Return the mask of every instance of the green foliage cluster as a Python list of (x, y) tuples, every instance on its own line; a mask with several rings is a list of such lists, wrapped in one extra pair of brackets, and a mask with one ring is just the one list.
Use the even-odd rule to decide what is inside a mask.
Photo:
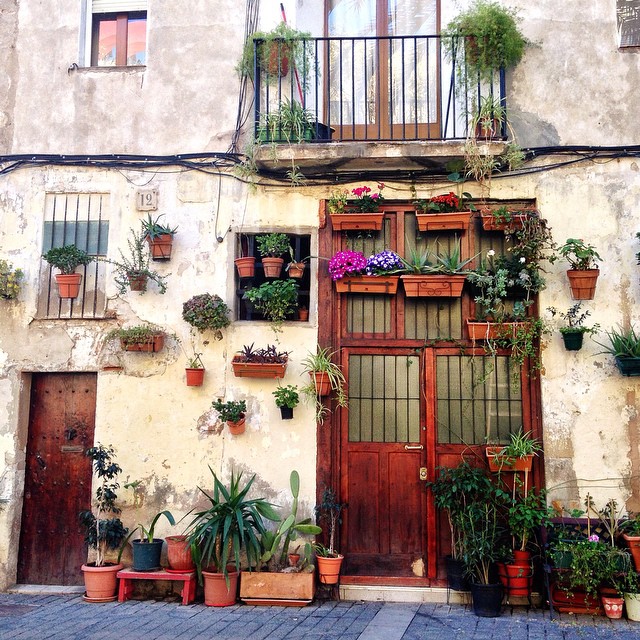
[(287, 385), (285, 386), (279, 386), (271, 393), (275, 398), (275, 402), (277, 407), (295, 408), (299, 403), (299, 395), (297, 386), (291, 385)]
[(212, 330), (216, 339), (222, 339), (221, 329), (227, 327), (230, 323), (230, 310), (221, 297), (216, 294), (212, 295), (208, 293), (204, 293), (192, 297), (183, 304), (182, 317), (189, 324), (197, 329), (201, 333), (207, 330)]
[(52, 266), (60, 270), (61, 274), (68, 275), (75, 273), (77, 267), (81, 265), (87, 265), (95, 259), (85, 251), (72, 244), (61, 247), (55, 247), (48, 250), (42, 257)]
[(224, 401), (220, 398), (219, 398), (211, 404), (218, 413), (221, 420), (228, 422), (237, 422), (242, 419), (247, 409), (245, 400), (235, 401)]
[(14, 269), (12, 263), (0, 258), (0, 298), (7, 299), (16, 299), (20, 291), (20, 284), (24, 274), (21, 269)]
[(275, 331), (278, 331), (281, 325), (289, 314), (291, 314), (298, 308), (298, 284), (292, 279), (285, 280), (277, 280), (265, 282), (259, 286), (247, 290), (244, 295), (246, 299), (250, 301), (260, 313), (270, 320)]

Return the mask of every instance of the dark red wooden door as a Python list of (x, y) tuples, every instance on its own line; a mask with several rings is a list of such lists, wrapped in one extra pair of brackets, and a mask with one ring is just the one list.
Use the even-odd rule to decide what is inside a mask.
[(342, 495), (348, 506), (344, 513), (343, 534), (345, 557), (345, 575), (405, 578), (425, 578), (427, 574), (427, 516), (426, 485), (420, 469), (426, 467), (426, 442), (421, 394), (421, 359), (413, 353), (390, 349), (348, 349), (346, 367), (349, 383), (349, 410), (343, 414), (341, 447)]
[(95, 420), (96, 388), (96, 375), (89, 373), (58, 373), (54, 374), (34, 374), (32, 381), (24, 499), (18, 565), (18, 584), (82, 584), (81, 566), (86, 560), (86, 549), (83, 532), (78, 523), (78, 512), (90, 506), (92, 473), (91, 462), (83, 453), (93, 444)]

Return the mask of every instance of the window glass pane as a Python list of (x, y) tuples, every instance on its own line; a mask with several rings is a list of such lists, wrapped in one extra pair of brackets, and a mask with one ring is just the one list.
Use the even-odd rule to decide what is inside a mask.
[(117, 24), (115, 19), (100, 19), (98, 22), (98, 57), (96, 62), (98, 66), (115, 66), (116, 62), (116, 38)]
[(127, 65), (144, 65), (146, 62), (146, 18), (140, 18), (138, 19), (130, 19), (128, 23), (127, 56)]

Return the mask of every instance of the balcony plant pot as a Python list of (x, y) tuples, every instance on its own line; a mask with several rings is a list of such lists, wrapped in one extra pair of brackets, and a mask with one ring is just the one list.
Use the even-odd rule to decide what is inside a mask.
[(288, 266), (288, 273), (290, 277), (299, 279), (303, 277), (305, 268), (306, 266), (304, 262), (291, 262)]
[(339, 293), (354, 293), (381, 294), (396, 295), (400, 276), (364, 276), (347, 276), (335, 281), (336, 291)]
[(85, 564), (81, 567), (84, 577), (86, 594), (85, 595), (85, 600), (91, 602), (104, 602), (116, 600), (117, 582), (117, 572), (123, 568), (123, 564), (108, 564), (100, 567), (96, 567), (89, 564)]
[(416, 213), (417, 226), (419, 231), (440, 231), (444, 230), (459, 231), (466, 231), (469, 227), (471, 215), (471, 211), (454, 211), (456, 212), (428, 213)]
[(617, 367), (621, 374), (625, 376), (640, 376), (640, 358), (629, 357), (625, 357), (615, 356), (615, 362)]
[(270, 257), (263, 257), (262, 261), (264, 272), (265, 277), (270, 278), (279, 278), (281, 273), (284, 262), (284, 258)]
[(496, 617), (500, 616), (502, 608), (503, 588), (502, 583), (490, 584), (471, 583), (470, 588), (472, 599), (472, 604), (475, 615), (482, 617)]
[(239, 278), (253, 278), (255, 274), (255, 265), (256, 257), (241, 257), (234, 260), (237, 269)]
[(256, 362), (242, 362), (241, 356), (235, 355), (232, 360), (232, 366), (235, 377), (258, 378), (267, 378), (271, 379), (284, 378), (288, 361), (288, 358), (284, 358), (282, 362), (278, 363), (264, 362), (266, 363)]
[(401, 278), (406, 297), (461, 297), (466, 277), (465, 275), (424, 275), (402, 275)]
[(166, 570), (170, 572), (180, 573), (185, 572), (194, 571), (196, 567), (192, 557), (191, 547), (185, 535), (166, 536), (165, 541), (167, 545), (167, 559), (169, 565)]
[(515, 336), (517, 327), (523, 323), (511, 322), (498, 323), (485, 321), (478, 321), (466, 320), (468, 336), (470, 340), (475, 341), (502, 339)]
[(124, 339), (120, 339), (121, 347), (124, 351), (151, 352), (157, 352), (161, 351), (164, 345), (164, 341), (165, 337), (163, 333), (161, 333), (151, 337), (150, 339), (140, 342), (135, 342), (125, 341)]
[(222, 607), (234, 605), (237, 599), (239, 575), (237, 571), (228, 571), (229, 585), (226, 581), (223, 573), (211, 572), (202, 570), (202, 574), (204, 581), (204, 602), (206, 606)]
[(154, 238), (147, 236), (147, 241), (149, 245), (152, 259), (155, 261), (165, 261), (170, 259), (171, 257), (173, 242), (173, 234), (161, 234)]
[(625, 605), (627, 618), (632, 621), (640, 621), (640, 593), (624, 593), (624, 599)]
[(489, 470), (493, 472), (514, 472), (525, 471), (530, 472), (532, 468), (533, 454), (527, 455), (521, 458), (514, 458), (499, 456), (504, 447), (487, 447), (485, 451), (489, 466)]
[(325, 557), (317, 556), (316, 560), (317, 562), (319, 581), (323, 584), (336, 584), (339, 582), (339, 578), (342, 562), (344, 558), (342, 554), (339, 554), (335, 557)]
[(464, 571), (466, 571), (464, 562), (451, 556), (446, 556), (445, 560), (446, 574), (449, 588), (458, 591), (469, 591), (469, 583)]
[(312, 602), (315, 594), (315, 578), (314, 573), (304, 572), (295, 573), (269, 572), (262, 571), (258, 572), (248, 572), (242, 571), (240, 581), (240, 598), (245, 604), (256, 605), (304, 606)]
[(633, 560), (636, 572), (640, 572), (640, 536), (633, 536), (623, 533), (623, 537), (630, 552)]
[(146, 540), (132, 540), (133, 558), (133, 571), (153, 571), (161, 568), (160, 561), (163, 543), (163, 539), (154, 539), (151, 543)]
[(601, 598), (604, 611), (607, 618), (614, 619), (621, 619), (625, 601), (623, 597), (603, 596)]
[(572, 332), (565, 332), (561, 333), (565, 348), (565, 350), (570, 351), (578, 351), (582, 348), (583, 344), (584, 332), (580, 331), (574, 331)]
[(595, 297), (596, 283), (600, 272), (599, 269), (580, 270), (570, 269), (566, 272), (569, 279), (570, 286), (573, 299), (578, 300), (590, 300)]
[(281, 419), (284, 420), (288, 420), (293, 419), (293, 409), (292, 407), (288, 407), (284, 406), (286, 407), (280, 407)]
[(205, 372), (205, 368), (185, 368), (186, 378), (186, 386), (202, 386), (204, 378)]
[(72, 299), (78, 297), (82, 279), (82, 275), (77, 273), (72, 274), (56, 274), (55, 279), (58, 286), (59, 297), (65, 299)]
[(227, 425), (230, 433), (233, 435), (242, 435), (245, 431), (245, 424), (246, 418), (244, 414), (237, 422), (227, 421)]
[(334, 231), (381, 231), (384, 217), (384, 212), (347, 212), (341, 213), (331, 213), (330, 215), (332, 226)]

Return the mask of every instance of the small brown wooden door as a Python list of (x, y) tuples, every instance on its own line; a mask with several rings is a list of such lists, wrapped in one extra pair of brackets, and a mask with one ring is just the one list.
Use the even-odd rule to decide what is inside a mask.
[(344, 412), (341, 443), (342, 497), (348, 504), (343, 517), (343, 549), (345, 553), (345, 575), (364, 576), (423, 578), (427, 576), (427, 507), (425, 482), (420, 476), (420, 469), (426, 467), (426, 443), (423, 413), (421, 406), (421, 359), (413, 352), (388, 349), (348, 349), (345, 365), (349, 382), (349, 410)]
[(78, 513), (91, 505), (92, 462), (83, 454), (93, 443), (95, 420), (96, 388), (96, 375), (89, 373), (57, 373), (53, 374), (34, 374), (32, 380), (24, 499), (18, 565), (18, 584), (58, 584), (67, 585), (82, 584), (81, 566), (86, 560), (86, 546), (83, 533), (78, 522)]

